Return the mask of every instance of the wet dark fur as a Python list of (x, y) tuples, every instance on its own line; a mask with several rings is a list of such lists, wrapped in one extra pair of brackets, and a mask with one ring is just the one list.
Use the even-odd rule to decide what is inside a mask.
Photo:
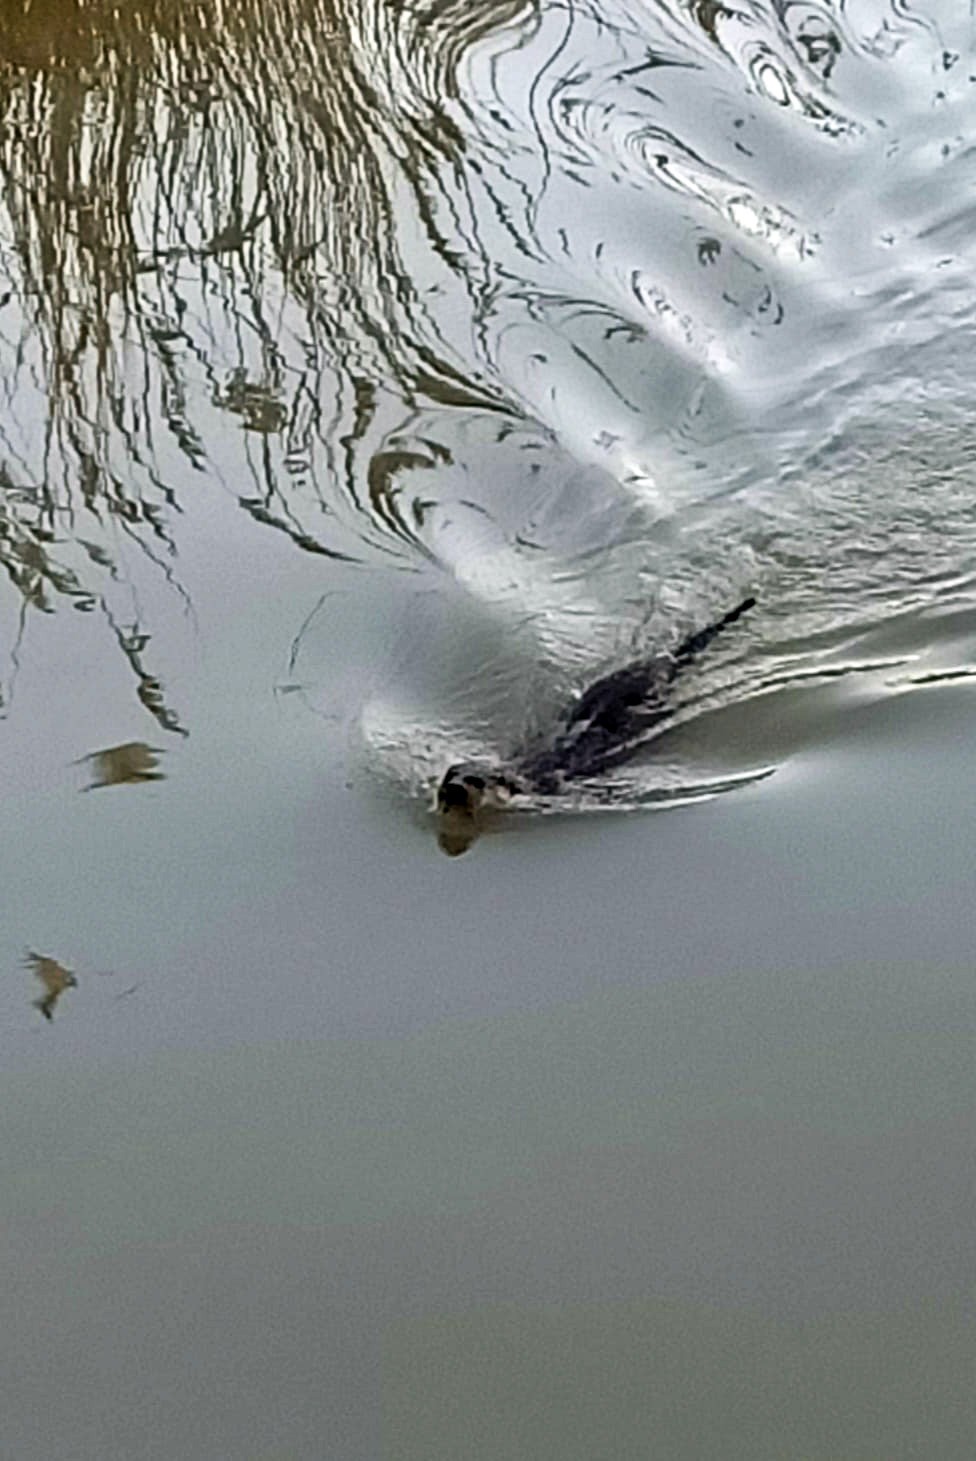
[(490, 793), (554, 795), (572, 781), (595, 776), (629, 759), (651, 730), (670, 716), (669, 690), (677, 677), (708, 645), (712, 639), (756, 604), (750, 596), (717, 622), (685, 639), (674, 652), (632, 663), (598, 680), (568, 709), (563, 719), (564, 728), (552, 739), (528, 749), (515, 760), (510, 772), (482, 765), (460, 764), (448, 768), (437, 792), (439, 812), (474, 815)]
[(720, 632), (756, 604), (754, 598), (749, 597), (714, 624), (685, 639), (674, 652), (630, 664), (596, 681), (568, 711), (565, 729), (550, 744), (521, 761), (517, 770), (530, 789), (545, 795), (556, 794), (564, 783), (597, 775), (621, 763), (633, 754), (650, 730), (667, 719), (672, 712), (669, 692), (674, 681)]

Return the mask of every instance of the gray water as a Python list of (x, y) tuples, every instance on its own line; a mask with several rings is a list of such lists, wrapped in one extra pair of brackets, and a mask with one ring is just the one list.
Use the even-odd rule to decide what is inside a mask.
[[(679, 1461), (967, 1461), (973, 1454), (974, 925), (971, 731), (976, 621), (972, 401), (976, 31), (963, 3), (532, 5), (245, 4), (224, 15), (161, 3), (112, 12), (45, 1), (8, 18), (0, 45), (0, 743), (3, 753), (0, 1068), (1, 1456), (86, 1461), (433, 1461), (616, 1457)], [(759, 603), (680, 683), (673, 726), (613, 775), (563, 802), (508, 814), (461, 860), (439, 854), (429, 804), (452, 759), (507, 755), (597, 675), (699, 628), (751, 592)]]

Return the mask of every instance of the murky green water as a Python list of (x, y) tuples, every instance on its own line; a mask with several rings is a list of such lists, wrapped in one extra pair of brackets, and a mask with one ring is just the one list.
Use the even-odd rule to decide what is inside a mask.
[[(976, 31), (964, 4), (876, 4), (416, 4), (73, 7), (7, 7), (0, 39), (0, 739), (5, 772), (0, 845), (0, 1245), (4, 1298), (0, 1456), (79, 1461), (480, 1461), (654, 1457), (656, 1461), (967, 1461), (973, 1451), (974, 941), (971, 686), (976, 638), (972, 405)], [(674, 727), (617, 770), (553, 799), (526, 799), (460, 860), (438, 853), (430, 798), (448, 763), (470, 757), (507, 762), (596, 676), (678, 642), (752, 592), (759, 603), (676, 687)]]

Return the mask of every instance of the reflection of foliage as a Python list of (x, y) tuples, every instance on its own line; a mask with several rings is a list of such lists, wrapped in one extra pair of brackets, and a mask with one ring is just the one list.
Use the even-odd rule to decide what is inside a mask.
[[(77, 9), (75, 30), (89, 29), (76, 66), (74, 43), (33, 76), (18, 65), (0, 65), (4, 205), (17, 266), (9, 270), (25, 328), (21, 344), (35, 334), (43, 357), (54, 432), (93, 495), (112, 480), (108, 435), (151, 481), (148, 398), (136, 399), (122, 357), (125, 345), (137, 344), (161, 401), (177, 446), (198, 466), (202, 458), (201, 435), (186, 422), (194, 356), (206, 379), (222, 373), (228, 383), (210, 391), (215, 401), (261, 431), (284, 431), (287, 417), (281, 400), (259, 426), (241, 391), (279, 393), (284, 332), (267, 320), (268, 303), (285, 295), (301, 304), (307, 359), (329, 357), (354, 380), (374, 385), (389, 375), (410, 395), (430, 386), (463, 392), (467, 381), (440, 358), (399, 249), (394, 214), (402, 181), (408, 178), (425, 225), (432, 231), (436, 168), (456, 161), (464, 143), (445, 106), (457, 93), (456, 70), (468, 45), (526, 10), (525, 0), (500, 0), (478, 7), (475, 21), (457, 1), (407, 13), (383, 0), (342, 9), (331, 0), (297, 0), (275, 7), (256, 0), (213, 17), (166, 0), (118, 10)], [(200, 294), (222, 299), (224, 319), (214, 315)], [(229, 343), (232, 359), (224, 371), (219, 356)]]
[[(167, 730), (179, 728), (144, 660), (139, 604), (119, 605), (129, 579), (126, 553), (143, 553), (174, 584), (175, 522), (196, 473), (218, 477), (253, 521), (284, 535), (301, 551), (347, 561), (374, 550), (413, 565), (437, 494), (426, 469), (455, 458), (454, 484), (467, 469), (450, 431), (429, 428), (452, 412), (498, 431), (534, 414), (570, 452), (615, 474), (627, 489), (657, 491), (656, 446), (672, 436), (680, 466), (746, 420), (714, 345), (728, 338), (744, 371), (782, 320), (791, 271), (813, 258), (820, 240), (776, 200), (779, 140), (809, 135), (811, 168), (843, 138), (842, 173), (868, 124), (858, 118), (858, 51), (873, 70), (913, 32), (931, 31), (931, 73), (942, 87), (957, 58), (922, 13), (895, 0), (879, 6), (642, 0), (248, 0), (218, 8), (182, 1), (0, 0), (0, 443), (0, 562), (21, 616), (65, 602), (102, 613), (135, 676), (141, 700)], [(662, 199), (638, 231), (626, 206), (618, 250), (580, 230), (587, 253), (574, 254), (574, 203), (602, 179)], [(473, 89), (462, 76), (474, 46), (506, 30), (520, 56), (502, 86), (494, 54)], [(594, 411), (548, 411), (561, 378), (594, 387)], [(751, 140), (687, 124), (699, 103), (739, 129), (746, 94)], [(537, 347), (539, 337), (567, 345), (568, 369)], [(633, 425), (631, 439), (603, 422), (605, 390), (612, 414)], [(807, 187), (814, 210), (833, 176), (824, 170)], [(703, 267), (684, 277), (689, 237)], [(653, 268), (632, 268), (636, 235)], [(610, 194), (591, 192), (601, 229)], [(571, 277), (582, 259), (594, 282)], [(688, 411), (674, 425), (679, 391)], [(853, 115), (838, 109), (846, 86)]]
[[(179, 480), (213, 465), (212, 444), (232, 420), (241, 432), (231, 470), (253, 480), (239, 498), (251, 514), (310, 551), (352, 557), (371, 530), (360, 515), (358, 459), (394, 409), (427, 399), (497, 407), (497, 388), (471, 379), (428, 315), (419, 282), (405, 265), (399, 218), (418, 222), (439, 268), (454, 271), (458, 263), (437, 223), (439, 175), (456, 166), (465, 146), (456, 119), (458, 68), (472, 43), (532, 13), (532, 0), (429, 0), (407, 11), (388, 0), (341, 6), (334, 0), (249, 0), (219, 12), (158, 0), (122, 7), (37, 0), (28, 10), (0, 1), (0, 342), (8, 409), (0, 426), (0, 563), (24, 606), (49, 611), (61, 597), (80, 609), (98, 608), (126, 575), (115, 544), (127, 541), (166, 569)], [(139, 659), (138, 635), (117, 630), (112, 628), (137, 677), (140, 697), (162, 725), (178, 729)]]
[(238, 415), (246, 429), (256, 432), (270, 434), (282, 430), (287, 421), (287, 413), (281, 402), (276, 398), (273, 387), (249, 381), (243, 369), (233, 370), (224, 389), (215, 388), (213, 398), (215, 403)]
[(41, 494), (34, 490), (15, 486), (4, 470), (0, 469), (0, 564), (26, 606), (50, 613), (52, 593), (73, 599), (77, 609), (90, 610), (94, 603), (71, 569), (58, 564), (50, 549), (55, 536), (49, 522), (50, 514)]

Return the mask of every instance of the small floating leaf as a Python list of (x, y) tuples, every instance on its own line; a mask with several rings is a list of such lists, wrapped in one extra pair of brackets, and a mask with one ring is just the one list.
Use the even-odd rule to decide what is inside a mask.
[(128, 742), (91, 753), (80, 760), (92, 766), (93, 781), (84, 790), (127, 783), (131, 784), (164, 779), (164, 774), (158, 769), (160, 752), (142, 742)]
[(53, 1019), (53, 1012), (58, 1000), (66, 989), (77, 987), (77, 981), (73, 973), (51, 958), (28, 951), (25, 962), (42, 984), (45, 993), (32, 1003), (50, 1023)]

